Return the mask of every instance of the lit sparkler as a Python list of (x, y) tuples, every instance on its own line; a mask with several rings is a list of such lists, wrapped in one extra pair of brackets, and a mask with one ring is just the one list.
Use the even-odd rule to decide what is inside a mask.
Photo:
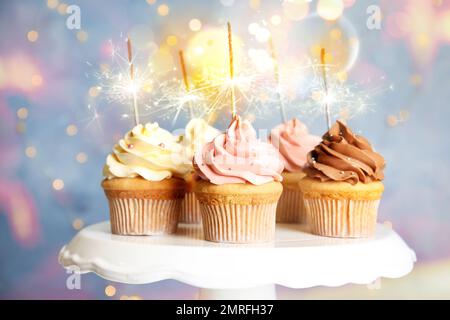
[(99, 82), (98, 87), (102, 97), (108, 101), (128, 105), (131, 98), (134, 114), (135, 125), (140, 123), (140, 116), (138, 108), (138, 102), (144, 95), (152, 92), (152, 88), (155, 82), (155, 76), (152, 69), (149, 67), (141, 69), (136, 66), (135, 61), (135, 57), (132, 51), (131, 40), (127, 38), (127, 57), (123, 56), (120, 52), (120, 49), (115, 47), (110, 40), (112, 62), (111, 67), (106, 68), (94, 74)]

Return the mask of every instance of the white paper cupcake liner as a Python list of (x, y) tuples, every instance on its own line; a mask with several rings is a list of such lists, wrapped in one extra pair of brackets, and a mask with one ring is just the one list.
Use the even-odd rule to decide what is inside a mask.
[(201, 214), (200, 205), (198, 201), (195, 196), (195, 192), (187, 192), (181, 203), (181, 207), (180, 211), (179, 222), (186, 223), (193, 223), (191, 224), (200, 223), (201, 221)]
[(307, 223), (306, 213), (303, 201), (303, 195), (300, 190), (293, 189), (284, 187), (282, 194), (278, 203), (276, 217), (276, 222), (281, 223)]
[(111, 230), (113, 234), (126, 235), (152, 235), (167, 234), (176, 232), (181, 199), (164, 200), (150, 199), (124, 198), (108, 198), (110, 209)]
[(204, 235), (206, 240), (217, 242), (238, 243), (246, 243), (269, 242), (274, 240), (275, 234), (276, 207), (277, 202), (265, 204), (253, 205), (225, 204), (208, 204), (202, 203), (200, 204), (202, 216)]
[(367, 237), (374, 235), (376, 226), (378, 208), (380, 200), (364, 200), (342, 199), (314, 198), (308, 199), (304, 198), (304, 202), (306, 211), (308, 216), (308, 220), (311, 226), (311, 232), (315, 234), (323, 236), (352, 238)]

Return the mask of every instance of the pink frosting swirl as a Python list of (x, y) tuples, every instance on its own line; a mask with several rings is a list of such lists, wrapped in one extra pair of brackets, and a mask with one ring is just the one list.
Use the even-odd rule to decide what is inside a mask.
[(279, 125), (271, 130), (270, 140), (274, 147), (278, 149), (281, 158), (284, 164), (285, 171), (294, 172), (299, 172), (307, 162), (307, 154), (317, 145), (321, 142), (321, 137), (309, 134), (306, 125), (301, 122), (298, 119), (294, 118)]
[(219, 135), (212, 141), (204, 145), (200, 152), (195, 153), (193, 161), (196, 171), (201, 178), (217, 185), (232, 183), (250, 183), (256, 185), (260, 185), (269, 182), (282, 180), (281, 172), (283, 171), (283, 164), (276, 149), (269, 143), (257, 139), (255, 131), (249, 121), (242, 121), (239, 117), (235, 117), (226, 132)]

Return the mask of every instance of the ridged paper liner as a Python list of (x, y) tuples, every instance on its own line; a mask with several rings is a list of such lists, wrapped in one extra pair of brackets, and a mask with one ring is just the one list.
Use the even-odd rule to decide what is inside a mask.
[(198, 201), (195, 196), (195, 192), (187, 192), (184, 198), (181, 203), (181, 208), (180, 213), (179, 222), (186, 223), (200, 223), (201, 221), (201, 214), (200, 205)]
[(110, 212), (111, 230), (113, 234), (126, 235), (152, 235), (167, 234), (176, 232), (181, 199), (172, 199), (168, 200), (154, 199), (122, 198), (108, 197)]
[(303, 195), (299, 189), (295, 190), (296, 189), (288, 188), (284, 187), (282, 194), (278, 202), (276, 217), (276, 222), (283, 223), (307, 223), (306, 213), (303, 201)]
[(378, 208), (380, 200), (365, 200), (343, 199), (317, 198), (306, 199), (305, 197), (304, 202), (312, 233), (323, 236), (350, 238), (369, 237), (374, 235), (376, 226)]
[(202, 203), (200, 204), (202, 216), (204, 235), (206, 240), (217, 242), (242, 243), (268, 242), (274, 240), (275, 234), (276, 207), (277, 202), (272, 203), (268, 203), (248, 205), (235, 204), (231, 203), (227, 204), (212, 204)]

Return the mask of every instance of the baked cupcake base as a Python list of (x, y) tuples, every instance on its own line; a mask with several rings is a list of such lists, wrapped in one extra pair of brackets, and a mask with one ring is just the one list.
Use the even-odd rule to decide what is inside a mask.
[(195, 196), (194, 187), (196, 182), (195, 178), (195, 174), (191, 173), (185, 176), (186, 184), (186, 194), (181, 203), (181, 207), (180, 211), (179, 222), (184, 223), (188, 223), (195, 224), (201, 222), (201, 212), (199, 203)]
[(274, 240), (275, 232), (276, 210), (277, 203), (282, 191), (282, 185), (278, 182), (271, 182), (259, 186), (247, 184), (235, 184), (215, 185), (206, 181), (201, 180), (196, 183), (195, 192), (197, 198), (200, 204), (205, 240), (217, 242), (238, 243), (244, 243), (267, 242)]
[(283, 191), (277, 205), (276, 222), (279, 223), (307, 223), (306, 212), (304, 206), (303, 197), (298, 184), (301, 179), (305, 177), (305, 174), (302, 172), (282, 172), (283, 179), (282, 183), (283, 187)]
[(382, 182), (362, 183), (357, 183), (355, 186), (345, 182), (321, 182), (317, 180), (309, 178), (305, 178), (298, 182), (304, 198), (304, 203), (312, 233), (323, 236), (335, 237), (352, 238), (369, 237), (374, 235), (376, 226), (378, 207), (384, 188)]
[(180, 208), (182, 199), (185, 193), (185, 184), (184, 180), (176, 178), (166, 179), (158, 182), (148, 181), (141, 178), (116, 178), (103, 180), (102, 184), (109, 203), (110, 212), (111, 230), (113, 234), (126, 235), (152, 235), (167, 234), (176, 232)]

